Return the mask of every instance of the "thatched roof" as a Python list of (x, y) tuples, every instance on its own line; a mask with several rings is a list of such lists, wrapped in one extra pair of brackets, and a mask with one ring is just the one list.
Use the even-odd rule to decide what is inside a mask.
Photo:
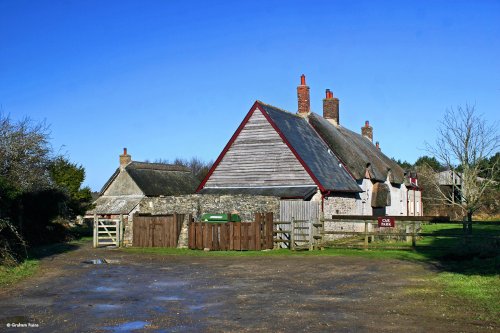
[[(134, 162), (128, 164), (124, 169), (134, 181), (143, 193), (147, 196), (162, 196), (189, 194), (194, 193), (199, 182), (188, 168), (181, 166), (156, 163)], [(101, 196), (118, 175), (120, 171), (119, 167), (112, 176), (106, 183), (101, 191)]]
[(359, 134), (340, 126), (336, 126), (317, 114), (312, 113), (309, 117), (309, 122), (330, 148), (347, 167), (351, 174), (358, 180), (364, 179), (367, 171), (371, 179), (378, 182), (384, 182), (389, 178), (390, 183), (401, 184), (404, 182), (404, 171), (399, 165), (384, 154), (370, 141)]

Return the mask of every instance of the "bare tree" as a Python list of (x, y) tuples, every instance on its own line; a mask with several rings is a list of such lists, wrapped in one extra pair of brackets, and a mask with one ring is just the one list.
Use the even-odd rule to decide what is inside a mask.
[[(204, 179), (213, 164), (213, 161), (206, 162), (197, 157), (193, 157), (189, 160), (181, 158), (175, 158), (172, 164), (177, 165), (183, 166), (189, 168), (195, 177), (200, 181)], [(157, 159), (154, 163), (170, 164), (169, 160), (161, 159)]]
[(39, 189), (48, 187), (50, 184), (50, 178), (47, 171), (47, 166), (50, 161), (52, 148), (49, 143), (50, 137), (49, 127), (44, 123), (33, 123), (29, 118), (25, 118), (17, 122), (13, 122), (8, 116), (5, 116), (0, 113), (0, 177), (7, 179), (22, 191)]
[(440, 177), (434, 177), (433, 187), (439, 195), (439, 199), (449, 205), (459, 207), (467, 221), (472, 221), (473, 214), (479, 210), (483, 204), (484, 195), (487, 189), (495, 185), (494, 177), (485, 175), (493, 175), (499, 170), (498, 159), (494, 164), (483, 163), (491, 156), (498, 152), (499, 146), (499, 137), (496, 123), (488, 123), (482, 116), (477, 114), (475, 106), (465, 105), (466, 106), (447, 110), (439, 128), (438, 136), (434, 145), (426, 143), (427, 151), (449, 170), (449, 175), (453, 181), (449, 182), (451, 186), (451, 192), (459, 194), (457, 199), (440, 185)]

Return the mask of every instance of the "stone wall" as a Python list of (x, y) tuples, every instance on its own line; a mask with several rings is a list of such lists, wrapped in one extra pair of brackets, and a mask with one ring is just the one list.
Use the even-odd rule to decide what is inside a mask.
[(253, 221), (255, 212), (274, 212), (275, 218), (279, 218), (279, 198), (264, 196), (236, 195), (209, 195), (193, 194), (191, 195), (174, 196), (145, 198), (140, 202), (139, 210), (141, 213), (162, 214), (174, 213), (185, 214), (192, 214), (194, 219), (199, 221), (203, 213), (232, 213), (239, 214), (243, 221)]
[(335, 195), (324, 198), (324, 214), (325, 218), (331, 217), (333, 215), (356, 215), (357, 211), (357, 198), (356, 194), (335, 194)]
[[(332, 217), (332, 215), (358, 215), (358, 208), (360, 201), (359, 195), (355, 194), (335, 194), (334, 196), (324, 197), (324, 218), (328, 219)], [(364, 223), (346, 222), (341, 222), (325, 221), (324, 228), (325, 231), (336, 231), (357, 232), (364, 231)], [(346, 237), (345, 235), (324, 235), (324, 241), (330, 241), (341, 238)]]
[[(279, 198), (264, 196), (236, 195), (207, 195), (193, 194), (191, 195), (156, 197), (146, 197), (141, 200), (138, 210), (140, 213), (159, 214), (170, 214), (175, 213), (182, 214), (186, 214), (179, 240), (179, 247), (183, 247), (187, 246), (187, 214), (191, 214), (196, 221), (200, 220), (202, 214), (207, 213), (230, 213), (239, 214), (243, 221), (253, 221), (255, 212), (273, 212), (275, 219), (279, 219)], [(125, 246), (131, 246), (133, 237), (133, 222), (131, 218), (125, 228), (124, 238), (127, 242), (123, 242)]]

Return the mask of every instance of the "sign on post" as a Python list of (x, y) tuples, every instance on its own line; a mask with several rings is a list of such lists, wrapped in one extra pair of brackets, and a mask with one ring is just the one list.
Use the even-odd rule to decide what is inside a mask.
[(381, 227), (394, 227), (395, 225), (395, 219), (392, 217), (378, 217), (378, 226)]

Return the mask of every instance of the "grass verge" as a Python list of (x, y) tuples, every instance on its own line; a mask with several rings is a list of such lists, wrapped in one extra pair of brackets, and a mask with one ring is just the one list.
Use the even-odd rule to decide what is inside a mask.
[(19, 265), (14, 267), (10, 267), (0, 266), (0, 287), (12, 284), (22, 279), (32, 275), (36, 272), (39, 266), (39, 260), (35, 259), (28, 259)]
[(58, 243), (35, 247), (29, 250), (28, 258), (17, 266), (12, 267), (4, 266), (0, 266), (0, 287), (4, 287), (15, 283), (36, 273), (39, 267), (40, 260), (45, 257), (69, 251), (73, 250), (86, 243), (92, 240), (92, 237), (82, 237), (82, 238), (65, 243)]

